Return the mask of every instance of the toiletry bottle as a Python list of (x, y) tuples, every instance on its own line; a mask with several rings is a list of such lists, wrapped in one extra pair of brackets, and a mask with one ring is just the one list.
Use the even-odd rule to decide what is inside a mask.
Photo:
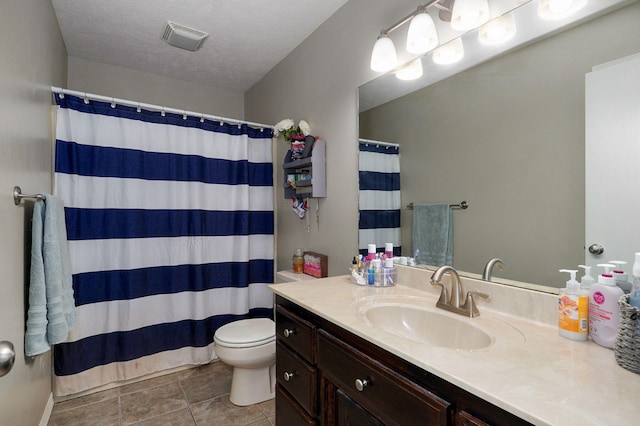
[(636, 307), (640, 309), (640, 252), (635, 252), (635, 260), (633, 266), (632, 272), (633, 278), (633, 282), (632, 287), (629, 298), (629, 304)]
[(386, 286), (391, 286), (395, 285), (394, 278), (393, 273), (394, 275), (395, 270), (393, 260), (393, 258), (386, 258), (383, 270), (383, 285)]
[(629, 293), (631, 289), (631, 283), (628, 282), (628, 275), (624, 271), (622, 266), (628, 263), (624, 261), (611, 261), (608, 263), (616, 265), (613, 271), (612, 270), (612, 275), (616, 281), (616, 285), (622, 289), (625, 293)]
[(385, 243), (385, 254), (386, 258), (391, 259), (393, 258), (393, 243)]
[(366, 260), (370, 262), (372, 260), (376, 258), (376, 244), (368, 244), (368, 252)]
[(370, 285), (374, 285), (375, 283), (375, 278), (374, 263), (375, 259), (366, 262), (367, 272), (367, 284)]
[(589, 291), (588, 290), (590, 289), (591, 285), (595, 283), (595, 279), (591, 276), (591, 267), (589, 266), (583, 265), (579, 265), (580, 268), (584, 269), (584, 274), (581, 279), (581, 289)]
[(374, 281), (374, 286), (382, 286), (383, 284), (382, 264), (380, 259), (375, 259), (371, 261), (373, 271)]
[(617, 337), (619, 325), (620, 310), (618, 300), (624, 293), (615, 283), (615, 280), (609, 272), (615, 265), (607, 264), (598, 264), (598, 267), (605, 267), (605, 273), (598, 276), (598, 282), (591, 286), (589, 298), (589, 334), (594, 342), (607, 348), (613, 347)]
[(351, 271), (357, 273), (358, 271), (358, 261), (356, 256), (354, 256), (351, 265)]
[(301, 248), (297, 248), (294, 253), (292, 261), (293, 261), (293, 272), (296, 273), (303, 273), (304, 265), (303, 251)]
[(579, 282), (575, 280), (577, 270), (560, 269), (559, 271), (569, 273), (571, 277), (566, 283), (566, 288), (560, 289), (558, 309), (558, 323), (560, 336), (571, 340), (582, 341), (586, 341), (588, 337), (588, 323), (589, 295), (588, 291), (582, 290)]

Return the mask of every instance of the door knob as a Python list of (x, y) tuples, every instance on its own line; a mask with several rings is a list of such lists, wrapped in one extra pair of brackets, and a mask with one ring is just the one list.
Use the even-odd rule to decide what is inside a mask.
[(12, 368), (14, 364), (15, 358), (15, 352), (14, 347), (12, 343), (8, 341), (0, 341), (0, 377), (6, 375)]
[(604, 248), (602, 245), (598, 244), (591, 244), (588, 249), (591, 254), (598, 255), (602, 254), (604, 252)]

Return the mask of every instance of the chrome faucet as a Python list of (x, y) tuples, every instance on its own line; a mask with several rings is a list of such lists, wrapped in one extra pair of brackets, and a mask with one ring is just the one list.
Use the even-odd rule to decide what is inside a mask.
[[(445, 265), (438, 268), (432, 275), (431, 280), (431, 284), (441, 286), (442, 290), (439, 298), (436, 304), (436, 307), (465, 316), (474, 317), (479, 316), (480, 314), (475, 303), (474, 296), (489, 298), (488, 294), (472, 291), (468, 291), (461, 306), (460, 301), (462, 290), (460, 278), (455, 268)], [(451, 284), (451, 295), (449, 296), (446, 285), (441, 282), (442, 278), (445, 273), (449, 273)]]
[(492, 258), (492, 259), (488, 261), (484, 268), (482, 276), (482, 279), (486, 281), (491, 281), (494, 267), (497, 265), (500, 271), (504, 271), (504, 263), (502, 259), (498, 258)]

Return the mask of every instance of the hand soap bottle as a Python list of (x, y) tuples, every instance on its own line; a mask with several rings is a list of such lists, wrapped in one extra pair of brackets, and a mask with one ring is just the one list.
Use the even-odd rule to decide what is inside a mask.
[(575, 278), (578, 271), (574, 270), (561, 269), (558, 271), (570, 273), (571, 278), (566, 283), (566, 288), (560, 289), (558, 312), (558, 318), (559, 334), (563, 337), (571, 340), (582, 341), (586, 341), (588, 337), (588, 323), (589, 295), (588, 291), (580, 289), (580, 284)]
[(584, 270), (584, 274), (581, 279), (580, 284), (581, 282), (581, 289), (589, 291), (591, 286), (595, 283), (594, 279), (591, 275), (591, 267), (589, 266), (583, 265), (579, 265), (579, 268), (581, 268)]
[(628, 263), (624, 261), (610, 261), (610, 263), (615, 265), (612, 275), (616, 281), (616, 285), (622, 289), (625, 293), (629, 293), (631, 289), (631, 284), (628, 280), (628, 275), (624, 271), (622, 266)]
[(615, 280), (609, 272), (615, 265), (609, 264), (598, 264), (599, 267), (604, 267), (606, 272), (598, 276), (598, 282), (591, 286), (589, 298), (589, 334), (594, 342), (604, 347), (609, 348), (613, 347), (617, 337), (619, 325), (620, 310), (618, 302), (619, 297), (624, 294), (623, 290), (616, 285)]

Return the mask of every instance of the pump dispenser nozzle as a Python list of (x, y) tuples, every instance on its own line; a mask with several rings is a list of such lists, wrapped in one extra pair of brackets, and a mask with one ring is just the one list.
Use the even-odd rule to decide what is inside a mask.
[(611, 272), (611, 268), (613, 268), (616, 266), (612, 264), (597, 264), (598, 267), (601, 267), (605, 269), (605, 272), (598, 277), (598, 283), (606, 285), (615, 286), (615, 280), (612, 275)]
[(559, 272), (565, 272), (570, 273), (571, 278), (570, 279), (570, 280), (566, 282), (567, 287), (566, 287), (568, 291), (578, 291), (580, 288), (580, 283), (577, 282), (575, 278), (576, 278), (576, 274), (579, 270), (560, 269)]
[(581, 279), (581, 285), (583, 289), (589, 289), (592, 284), (596, 282), (595, 281), (594, 279), (591, 275), (591, 266), (581, 265), (578, 267), (584, 269), (584, 274), (582, 278)]

